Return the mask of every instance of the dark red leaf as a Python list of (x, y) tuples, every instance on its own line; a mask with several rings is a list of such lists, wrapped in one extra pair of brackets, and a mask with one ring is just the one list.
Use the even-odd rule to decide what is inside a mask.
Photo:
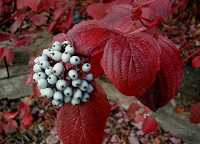
[(8, 122), (3, 124), (3, 128), (5, 133), (8, 134), (15, 132), (17, 130), (18, 126), (17, 122), (15, 120), (12, 120), (8, 121)]
[(146, 118), (145, 119), (143, 123), (143, 128), (142, 129), (145, 134), (153, 132), (157, 130), (159, 126), (156, 120), (154, 120), (156, 119), (151, 116), (149, 116)]
[(31, 19), (32, 23), (36, 26), (41, 26), (46, 24), (48, 19), (46, 16), (39, 14), (37, 14), (31, 17)]
[(161, 65), (159, 73), (155, 82), (151, 88), (144, 94), (144, 96), (139, 98), (144, 104), (148, 106), (153, 110), (155, 110), (169, 102), (172, 98), (176, 96), (178, 89), (180, 88), (183, 77), (183, 61), (174, 43), (167, 38), (160, 35), (159, 34), (157, 41), (161, 48)]
[(139, 96), (143, 95), (147, 88), (149, 88), (155, 79), (157, 73), (159, 69), (160, 63), (160, 50), (154, 38), (150, 35), (146, 33), (138, 33), (130, 37), (125, 37), (118, 35), (113, 38), (106, 44), (101, 64), (107, 77), (109, 78), (119, 91), (126, 95), (131, 96)]
[(57, 123), (57, 128), (59, 137), (60, 137), (64, 144), (101, 144), (103, 140), (104, 134), (104, 130), (106, 122), (108, 116), (110, 111), (110, 107), (103, 89), (98, 86), (96, 86), (94, 92), (92, 93), (90, 101), (84, 104), (78, 105), (79, 106), (74, 106), (70, 104), (65, 104), (60, 110), (58, 114)]
[(3, 115), (5, 120), (10, 121), (8, 120), (15, 119), (18, 114), (18, 111), (14, 112), (5, 112)]
[(30, 113), (26, 113), (22, 119), (21, 123), (23, 128), (27, 128), (32, 124), (33, 120), (32, 114)]
[(8, 40), (12, 37), (10, 35), (4, 34), (0, 34), (0, 42), (7, 40)]
[(192, 66), (195, 68), (200, 68), (200, 56), (196, 56), (192, 61)]
[(191, 122), (196, 124), (200, 123), (200, 101), (199, 103), (193, 104), (191, 108), (191, 113), (190, 120)]

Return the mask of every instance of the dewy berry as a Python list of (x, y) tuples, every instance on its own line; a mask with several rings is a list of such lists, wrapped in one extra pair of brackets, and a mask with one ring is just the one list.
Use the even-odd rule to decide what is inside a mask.
[(57, 83), (57, 77), (56, 76), (52, 74), (51, 76), (50, 74), (47, 80), (50, 85), (53, 85)]
[(60, 51), (61, 50), (61, 46), (60, 42), (56, 41), (55, 41), (52, 46), (52, 49), (58, 51)]
[(78, 74), (76, 70), (73, 69), (69, 71), (68, 74), (69, 78), (73, 80), (76, 80), (78, 78)]
[(69, 53), (65, 52), (62, 54), (62, 60), (64, 63), (68, 63), (70, 60), (71, 55)]
[(62, 91), (66, 88), (67, 84), (68, 83), (64, 80), (58, 80), (56, 84), (56, 88), (61, 91)]
[(44, 49), (41, 55), (34, 60), (33, 72), (34, 70), (33, 78), (37, 85), (40, 90), (41, 96), (48, 97), (51, 101), (52, 105), (59, 107), (65, 103), (69, 103), (73, 105), (77, 105), (83, 103), (88, 102), (90, 98), (90, 94), (94, 91), (94, 87), (92, 86), (92, 82), (94, 78), (92, 73), (90, 73), (91, 69), (91, 64), (87, 62), (84, 58), (80, 58), (77, 53), (76, 55), (75, 49), (69, 41), (65, 41), (61, 43), (57, 41), (53, 43), (52, 48)]
[(50, 51), (50, 56), (53, 60), (58, 61), (60, 61), (62, 57), (62, 53), (58, 51), (54, 50), (51, 52)]
[(82, 71), (85, 72), (89, 72), (91, 68), (91, 65), (88, 63), (86, 63), (82, 65)]
[(80, 63), (80, 58), (77, 56), (72, 56), (70, 59), (70, 63), (73, 65), (79, 65)]
[(62, 74), (64, 71), (64, 67), (62, 63), (56, 63), (53, 67), (53, 73), (58, 76)]

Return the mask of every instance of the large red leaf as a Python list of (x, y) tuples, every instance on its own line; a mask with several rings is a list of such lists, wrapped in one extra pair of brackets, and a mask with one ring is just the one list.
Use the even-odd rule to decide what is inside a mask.
[(114, 37), (106, 44), (103, 57), (101, 63), (102, 66), (106, 75), (112, 82), (116, 86), (119, 91), (126, 95), (131, 96), (139, 96), (143, 95), (147, 88), (149, 88), (155, 79), (157, 73), (159, 69), (160, 62), (159, 57), (160, 59), (160, 51), (158, 46), (154, 38), (150, 35), (146, 33), (138, 33), (128, 37), (124, 37), (119, 35)]
[(110, 37), (111, 32), (103, 28), (98, 27), (96, 23), (96, 21), (89, 21), (85, 22), (81, 22), (80, 24), (76, 25), (68, 32), (67, 36), (72, 40), (77, 52), (83, 55), (85, 55), (87, 56), (93, 53), (97, 53), (98, 51), (102, 52), (105, 44)]
[(103, 28), (101, 28), (96, 25), (96, 21), (89, 21), (87, 22), (83, 22), (75, 26), (69, 31), (67, 35), (71, 41), (72, 41), (74, 46), (75, 46), (76, 52), (80, 54), (88, 57), (93, 65), (92, 71), (95, 76), (95, 77), (100, 75), (104, 72), (103, 71), (100, 65), (100, 61), (104, 50), (104, 47), (109, 38), (111, 37), (112, 33), (109, 31)]
[(60, 137), (64, 144), (101, 144), (103, 139), (104, 133), (105, 124), (110, 111), (110, 107), (103, 89), (98, 86), (96, 86), (95, 91), (92, 93), (90, 101), (84, 104), (74, 106), (70, 104), (65, 104), (59, 111), (57, 121), (57, 128), (59, 137)]
[(183, 77), (183, 62), (176, 47), (174, 43), (167, 38), (160, 35), (159, 34), (157, 41), (161, 48), (161, 64), (160, 71), (154, 84), (144, 95), (143, 97), (140, 97), (140, 99), (144, 104), (148, 106), (153, 110), (155, 110), (169, 102), (172, 98), (176, 96), (178, 89), (180, 88)]

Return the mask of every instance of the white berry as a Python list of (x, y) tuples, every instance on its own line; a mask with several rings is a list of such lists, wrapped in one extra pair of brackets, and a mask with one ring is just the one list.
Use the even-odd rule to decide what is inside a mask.
[(45, 60), (41, 61), (40, 64), (41, 68), (46, 69), (48, 66), (49, 68), (49, 62)]
[(33, 67), (33, 71), (37, 73), (37, 72), (41, 72), (42, 70), (40, 65), (39, 64), (35, 64)]
[(71, 97), (73, 93), (72, 88), (71, 87), (67, 87), (64, 91), (64, 95), (67, 97)]
[(33, 80), (37, 82), (40, 78), (39, 77), (37, 73), (36, 72), (33, 76)]
[(60, 104), (60, 101), (53, 99), (52, 101), (52, 105), (57, 106), (61, 105)]
[(88, 93), (84, 93), (82, 99), (83, 102), (87, 102), (89, 100), (90, 96)]
[(88, 86), (87, 92), (90, 93), (95, 89), (93, 87), (90, 83)]
[(55, 50), (60, 51), (61, 50), (61, 46), (60, 42), (56, 41), (55, 41), (52, 46), (52, 49)]
[(77, 99), (82, 97), (82, 91), (80, 89), (76, 89), (74, 93), (73, 98), (76, 98)]
[(50, 51), (50, 56), (53, 60), (58, 61), (60, 61), (62, 56), (62, 53), (58, 51), (54, 50), (51, 52)]
[(47, 88), (47, 86), (48, 84), (46, 79), (39, 79), (38, 82), (38, 87), (41, 89)]
[(58, 76), (62, 74), (64, 71), (64, 67), (62, 63), (56, 63), (53, 67), (53, 73)]
[(91, 64), (87, 63), (86, 63), (82, 65), (82, 71), (85, 72), (89, 72), (91, 69)]
[(46, 75), (49, 75), (53, 74), (53, 68), (51, 67), (47, 67), (45, 70)]
[(74, 80), (72, 82), (72, 86), (75, 87), (79, 87), (80, 86), (82, 81), (79, 79)]
[(71, 55), (68, 53), (64, 52), (62, 55), (62, 60), (64, 63), (68, 63), (70, 60)]
[(78, 78), (78, 74), (77, 71), (72, 69), (72, 71), (71, 69), (68, 73), (69, 78), (73, 80), (77, 79)]
[(77, 105), (80, 104), (80, 99), (73, 98), (71, 101), (72, 106), (73, 105)]
[(48, 60), (48, 56), (44, 54), (41, 55), (43, 56), (39, 56), (38, 60), (39, 58), (39, 62), (43, 61), (47, 61)]
[(46, 77), (45, 73), (43, 72), (39, 72), (38, 75), (39, 79), (45, 79)]
[(65, 52), (72, 55), (76, 52), (75, 51), (73, 47), (74, 46), (68, 45), (65, 47)]
[(56, 84), (57, 82), (57, 77), (56, 76), (52, 74), (53, 75), (49, 75), (49, 77), (47, 79), (48, 83), (52, 85)]
[(56, 91), (53, 96), (54, 101), (55, 100), (62, 101), (63, 99), (63, 95), (60, 91)]
[(46, 56), (50, 57), (50, 53), (49, 49), (44, 49), (43, 52), (43, 54), (48, 55)]
[(65, 103), (69, 103), (70, 102), (72, 98), (67, 96), (68, 97), (64, 97), (64, 101)]
[(86, 80), (88, 81), (92, 81), (94, 78), (93, 74), (91, 72), (89, 75), (88, 73), (85, 77)]
[(48, 97), (49, 98), (53, 97), (54, 92), (53, 89), (49, 88), (46, 88), (41, 90), (41, 95), (44, 96)]
[(77, 56), (72, 56), (70, 59), (70, 63), (73, 65), (79, 65), (80, 63), (80, 58)]
[(79, 88), (83, 91), (87, 91), (88, 87), (88, 82), (84, 80), (83, 80)]
[(67, 82), (64, 80), (58, 80), (56, 84), (56, 88), (61, 91), (64, 90), (67, 85)]

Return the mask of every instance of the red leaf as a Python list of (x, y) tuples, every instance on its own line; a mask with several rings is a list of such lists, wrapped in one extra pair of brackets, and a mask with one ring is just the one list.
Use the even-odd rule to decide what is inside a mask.
[(7, 40), (8, 40), (12, 37), (11, 36), (4, 34), (0, 34), (0, 42)]
[(101, 74), (102, 74), (102, 69), (99, 64), (102, 56), (105, 44), (109, 38), (110, 38), (112, 33), (109, 31), (105, 29), (101, 28), (97, 26), (95, 21), (89, 21), (87, 22), (83, 22), (75, 26), (68, 32), (68, 36), (69, 38), (73, 43), (76, 49), (76, 52), (82, 55), (89, 57), (93, 66), (92, 70), (94, 75), (97, 76)]
[(30, 8), (34, 11), (37, 11), (40, 3), (42, 1), (40, 0), (17, 0), (17, 9), (21, 9), (29, 7)]
[(14, 112), (5, 112), (3, 115), (5, 120), (10, 121), (8, 120), (15, 119), (18, 114), (18, 111)]
[(200, 123), (200, 101), (199, 103), (193, 104), (191, 108), (191, 113), (190, 120), (191, 122), (196, 124)]
[(93, 53), (97, 53), (98, 51), (102, 52), (105, 44), (110, 36), (110, 32), (108, 30), (101, 28), (97, 26), (96, 21), (89, 21), (85, 22), (81, 22), (80, 24), (74, 26), (67, 34), (67, 35), (72, 41), (75, 47), (77, 52), (83, 55), (88, 56)]
[(1, 60), (5, 57), (8, 64), (12, 65), (14, 58), (14, 53), (12, 49), (6, 48), (0, 48), (0, 60)]
[(161, 64), (160, 71), (154, 84), (144, 95), (144, 96), (139, 98), (144, 104), (148, 106), (153, 110), (155, 110), (169, 102), (172, 98), (176, 96), (178, 89), (180, 88), (183, 77), (183, 63), (182, 59), (179, 54), (178, 50), (176, 48), (175, 44), (167, 38), (160, 35), (159, 34), (157, 41), (161, 48)]
[(21, 118), (25, 117), (23, 116), (30, 112), (30, 108), (29, 104), (25, 103), (26, 102), (21, 102), (19, 106), (20, 115), (20, 119)]
[(95, 19), (99, 19), (105, 16), (106, 14), (106, 4), (100, 3), (94, 3), (90, 5), (89, 5), (87, 9), (87, 13), (90, 14), (88, 15)]
[(98, 86), (96, 86), (95, 90), (92, 94), (90, 101), (87, 103), (76, 106), (74, 106), (70, 104), (65, 104), (60, 110), (58, 114), (57, 125), (58, 134), (64, 144), (101, 144), (103, 139), (104, 133), (105, 124), (110, 111), (110, 107), (103, 89)]
[(121, 5), (116, 5), (112, 7), (108, 10), (108, 14), (104, 17), (101, 19), (100, 19), (98, 23), (100, 27), (106, 28), (116, 32), (125, 33), (130, 32), (133, 26), (132, 15), (132, 6), (128, 4), (119, 4)]
[(159, 69), (160, 62), (159, 58), (160, 52), (159, 48), (156, 42), (152, 36), (146, 33), (138, 33), (130, 37), (115, 36), (106, 44), (101, 64), (107, 77), (109, 78), (119, 91), (126, 95), (131, 96), (139, 96), (143, 95), (147, 88), (149, 88), (155, 79), (157, 73)]
[(57, 41), (62, 42), (68, 40), (67, 34), (63, 33), (61, 33), (57, 34), (57, 35), (53, 37), (53, 42)]
[(31, 17), (31, 19), (32, 23), (37, 26), (45, 25), (47, 22), (48, 18), (46, 16), (39, 14), (37, 14)]
[(8, 122), (3, 124), (3, 128), (5, 133), (8, 134), (12, 133), (16, 131), (18, 127), (17, 122), (15, 120), (12, 120), (8, 121)]
[(33, 120), (32, 114), (30, 113), (26, 113), (22, 119), (22, 123), (21, 123), (23, 128), (27, 128), (32, 124)]
[(32, 42), (30, 38), (24, 38), (16, 40), (14, 45), (13, 48), (16, 48), (24, 46), (28, 46), (28, 45), (32, 43), (30, 42)]
[(196, 56), (192, 61), (192, 66), (195, 68), (200, 68), (200, 56)]
[(153, 132), (157, 130), (159, 126), (157, 122), (152, 116), (149, 116), (144, 120), (143, 127), (142, 129), (145, 134)]
[(144, 7), (149, 8), (154, 11), (152, 12), (154, 13), (152, 13), (154, 17), (164, 17), (162, 18), (169, 16), (169, 15), (171, 12), (172, 8), (172, 4), (170, 0), (133, 0), (135, 1), (131, 4), (135, 7)]

